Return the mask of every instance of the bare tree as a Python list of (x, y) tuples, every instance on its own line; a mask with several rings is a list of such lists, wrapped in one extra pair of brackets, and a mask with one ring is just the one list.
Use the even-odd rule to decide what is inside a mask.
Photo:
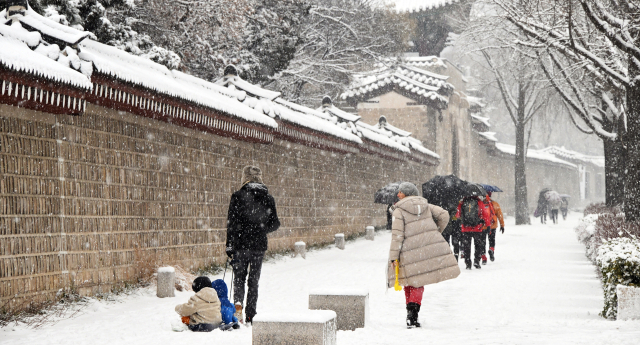
[(295, 56), (286, 69), (274, 75), (270, 82), (264, 83), (268, 87), (281, 91), (290, 100), (305, 104), (318, 104), (324, 94), (336, 97), (349, 85), (353, 72), (369, 68), (372, 63), (383, 61), (387, 58), (402, 53), (405, 49), (412, 24), (408, 17), (397, 14), (388, 8), (378, 6), (375, 0), (312, 0), (309, 15), (302, 24), (302, 35), (304, 43), (298, 46)]
[(548, 104), (546, 95), (547, 91), (537, 74), (539, 71), (529, 58), (518, 51), (511, 51), (510, 55), (508, 50), (485, 47), (480, 51), (493, 73), (505, 106), (515, 127), (516, 133), (516, 148), (514, 165), (515, 169), (515, 191), (516, 213), (516, 224), (530, 224), (529, 210), (527, 198), (528, 194), (526, 178), (526, 157), (528, 146), (527, 126), (541, 109)]
[(508, 0), (492, 0), (500, 9), (500, 16), (514, 25), (525, 35), (526, 39), (520, 40), (517, 45), (530, 47), (536, 50), (541, 67), (577, 118), (576, 125), (586, 132), (593, 132), (605, 140), (605, 150), (607, 185), (607, 202), (612, 205), (623, 201), (627, 221), (640, 220), (640, 182), (637, 178), (640, 167), (640, 92), (639, 84), (640, 70), (640, 2), (636, 0), (570, 0), (562, 2), (541, 1), (527, 2), (516, 2)]

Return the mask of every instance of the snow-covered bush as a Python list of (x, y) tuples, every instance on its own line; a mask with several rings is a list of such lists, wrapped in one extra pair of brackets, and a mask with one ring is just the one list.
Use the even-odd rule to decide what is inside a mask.
[(595, 214), (591, 214), (586, 216), (582, 218), (579, 224), (576, 228), (576, 233), (579, 241), (585, 245), (586, 249), (586, 255), (591, 261), (595, 262), (595, 257), (597, 246), (594, 242), (594, 235), (596, 228), (596, 223), (598, 219), (599, 215)]
[(617, 316), (617, 305), (616, 286), (620, 285), (640, 287), (640, 241), (636, 238), (623, 238), (616, 238), (606, 241), (599, 246), (596, 257), (596, 264), (600, 272), (604, 291), (604, 308), (601, 314), (604, 318), (615, 319)]

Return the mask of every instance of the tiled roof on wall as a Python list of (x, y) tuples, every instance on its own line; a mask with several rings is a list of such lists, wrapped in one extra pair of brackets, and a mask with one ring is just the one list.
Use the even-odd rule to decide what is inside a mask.
[(400, 13), (410, 12), (409, 13), (415, 12), (426, 11), (432, 9), (446, 6), (453, 3), (458, 2), (458, 0), (390, 0), (389, 2), (395, 5), (395, 10)]
[[(332, 105), (315, 110), (282, 99), (279, 92), (266, 89), (248, 82), (235, 75), (227, 76), (214, 83), (174, 70), (147, 59), (90, 39), (90, 33), (66, 26), (39, 15), (29, 8), (23, 14), (6, 19), (6, 11), (0, 12), (0, 74), (0, 102), (26, 108), (62, 114), (81, 115), (90, 103), (232, 138), (269, 144), (276, 137), (314, 147), (346, 153), (368, 152), (399, 160), (410, 159), (429, 164), (437, 164), (438, 155), (423, 147), (421, 141), (409, 137), (410, 133), (378, 128), (359, 122), (360, 116), (342, 110)], [(433, 74), (413, 71), (414, 66), (406, 66), (399, 73), (399, 78), (408, 80), (415, 85), (423, 84), (434, 91), (447, 87), (446, 78)]]

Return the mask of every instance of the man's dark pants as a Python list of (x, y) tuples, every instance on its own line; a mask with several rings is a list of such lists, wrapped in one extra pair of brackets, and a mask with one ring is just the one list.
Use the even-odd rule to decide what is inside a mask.
[(245, 293), (245, 280), (248, 286), (247, 300), (244, 312), (247, 317), (252, 318), (256, 315), (256, 309), (258, 297), (258, 288), (262, 264), (265, 252), (261, 251), (254, 251), (242, 250), (235, 253), (233, 257), (232, 264), (234, 276), (233, 284), (234, 294), (234, 302), (243, 304)]
[(463, 232), (463, 238), (462, 245), (466, 264), (471, 262), (471, 242), (473, 239), (474, 245), (474, 262), (479, 262), (482, 254), (482, 247), (484, 243), (483, 238), (483, 232)]

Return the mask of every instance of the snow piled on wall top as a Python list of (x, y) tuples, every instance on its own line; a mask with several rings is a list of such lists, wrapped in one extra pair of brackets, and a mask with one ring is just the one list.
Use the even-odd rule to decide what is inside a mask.
[(487, 126), (487, 127), (491, 127), (491, 125), (489, 121), (490, 120), (488, 117), (484, 117), (477, 115), (471, 114), (472, 120), (474, 120), (479, 123), (481, 123)]
[(441, 7), (451, 4), (459, 0), (389, 0), (388, 2), (395, 5), (395, 10), (400, 13), (409, 12), (418, 12)]
[[(539, 150), (527, 149), (527, 158), (542, 160), (565, 165), (575, 168), (578, 168), (575, 164), (559, 159), (552, 154)], [(515, 155), (516, 150), (515, 146), (501, 143), (496, 143), (495, 145), (498, 150), (504, 153), (511, 155)]]
[(595, 165), (604, 169), (605, 165), (605, 160), (604, 156), (593, 156), (580, 153), (575, 151), (569, 150), (563, 147), (552, 146), (541, 150), (539, 150), (563, 158), (576, 160)]
[[(52, 81), (85, 89), (92, 89), (92, 85), (89, 79), (83, 74), (37, 52), (33, 51), (22, 41), (11, 37), (20, 36), (23, 32), (18, 31), (16, 27), (12, 26), (11, 27), (0, 24), (0, 64), (6, 68), (13, 71), (26, 73), (45, 78)], [(57, 54), (59, 54), (59, 49), (55, 47)]]
[(96, 71), (119, 80), (132, 83), (168, 96), (179, 98), (205, 107), (215, 109), (236, 117), (277, 129), (277, 124), (273, 119), (229, 97), (240, 95), (224, 89), (219, 86), (201, 79), (189, 76), (177, 71), (172, 71), (164, 66), (142, 57), (132, 55), (117, 48), (91, 40), (86, 40), (80, 43), (82, 50), (80, 57), (94, 63)]

